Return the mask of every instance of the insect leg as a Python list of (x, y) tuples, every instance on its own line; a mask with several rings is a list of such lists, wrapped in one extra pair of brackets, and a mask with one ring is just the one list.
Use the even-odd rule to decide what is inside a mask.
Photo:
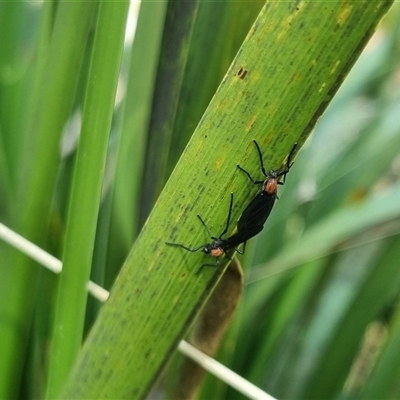
[(257, 149), (259, 157), (260, 162), (260, 166), (262, 171), (264, 175), (264, 176), (268, 176), (265, 170), (263, 160), (262, 154), (259, 146), (255, 139), (253, 141)]
[(246, 240), (243, 244), (243, 248), (244, 249), (240, 250), (237, 248), (234, 249), (236, 252), (242, 255), (246, 252), (245, 251), (247, 241)]
[(190, 252), (195, 252), (202, 248), (204, 248), (206, 244), (203, 244), (192, 249), (182, 244), (178, 243), (168, 242), (166, 242), (164, 243), (171, 246), (180, 247)]
[(279, 171), (278, 170), (277, 176), (283, 176), (283, 181), (277, 183), (282, 185), (285, 184), (286, 176), (292, 166), (294, 162), (291, 161), (291, 159), (295, 150), (297, 146), (297, 141), (292, 148), (287, 158), (286, 164), (284, 168)]
[(218, 268), (220, 266), (220, 262), (218, 258), (217, 259), (215, 264), (207, 263), (202, 264), (196, 271), (195, 274), (199, 274), (203, 267), (207, 266), (215, 268)]
[(217, 240), (217, 238), (212, 235), (209, 229), (199, 214), (197, 214), (197, 216), (206, 230), (207, 232), (207, 233), (211, 239)]
[(221, 237), (227, 233), (229, 227), (231, 215), (233, 204), (233, 193), (231, 192), (230, 202), (229, 209), (227, 217), (226, 224), (224, 231), (219, 235), (219, 239), (221, 239)]
[(247, 175), (247, 176), (253, 184), (259, 184), (264, 182), (263, 180), (259, 181), (255, 181), (248, 172), (239, 165), (238, 164), (236, 165), (238, 169), (239, 169)]

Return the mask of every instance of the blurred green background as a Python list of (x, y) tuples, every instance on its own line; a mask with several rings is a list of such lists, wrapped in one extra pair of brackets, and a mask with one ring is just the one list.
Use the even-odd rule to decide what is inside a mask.
[[(241, 258), (246, 275), (244, 296), (217, 359), (277, 398), (326, 399), (330, 398), (393, 399), (400, 397), (400, 317), (399, 313), (400, 265), (400, 7), (395, 3), (297, 157), (263, 233), (248, 243), (245, 256)], [(104, 172), (91, 271), (91, 278), (109, 290), (137, 235), (212, 96), (263, 4), (251, 2), (201, 3), (181, 13), (166, 3), (144, 2), (141, 7), (134, 44), (126, 39)], [(98, 3), (67, 5), (62, 2), (2, 2), (0, 8), (0, 220), (61, 259), (86, 84), (88, 80)], [(2, 397), (42, 398), (46, 390), (46, 374), (58, 279), (0, 241), (0, 341), (1, 345), (0, 380)], [(200, 399), (237, 399), (243, 397), (213, 377), (207, 377)], [(101, 305), (90, 298), (86, 308), (85, 333), (90, 328)], [(169, 45), (179, 37), (179, 59)], [(204, 49), (211, 40), (215, 44), (204, 58)], [(173, 82), (172, 88), (164, 86), (166, 79)], [(70, 17), (67, 21), (58, 16), (63, 12)], [(178, 17), (179, 29), (173, 30)], [(202, 85), (195, 85), (201, 75)]]

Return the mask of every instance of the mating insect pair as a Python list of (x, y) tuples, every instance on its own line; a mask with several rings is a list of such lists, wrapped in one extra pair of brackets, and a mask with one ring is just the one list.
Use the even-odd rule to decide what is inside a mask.
[[(225, 239), (221, 238), (227, 233), (229, 227), (233, 203), (233, 193), (231, 193), (230, 204), (225, 228), (218, 238), (212, 235), (200, 215), (197, 215), (213, 242), (207, 243), (191, 248), (179, 243), (166, 242), (167, 245), (180, 247), (191, 252), (195, 252), (201, 249), (205, 253), (217, 258), (216, 259), (216, 264), (206, 263), (202, 264), (196, 272), (197, 273), (205, 266), (218, 267), (220, 264), (219, 257), (228, 251), (232, 249), (241, 254), (244, 252), (244, 246), (242, 251), (237, 248), (242, 243), (246, 244), (246, 241), (258, 234), (263, 228), (264, 224), (270, 213), (277, 198), (277, 188), (279, 184), (284, 185), (286, 176), (293, 164), (291, 160), (297, 144), (296, 142), (287, 158), (285, 166), (279, 170), (271, 170), (267, 175), (264, 165), (261, 151), (256, 141), (254, 141), (259, 157), (261, 170), (266, 179), (255, 181), (248, 172), (238, 165), (236, 166), (243, 172), (244, 172), (253, 184), (262, 184), (261, 188), (245, 209), (239, 219), (237, 225), (237, 232)], [(279, 180), (283, 177), (282, 181)]]

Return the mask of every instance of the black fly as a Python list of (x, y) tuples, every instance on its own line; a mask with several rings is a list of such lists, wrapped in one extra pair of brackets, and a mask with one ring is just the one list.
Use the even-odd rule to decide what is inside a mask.
[[(257, 232), (251, 236), (247, 235), (248, 239), (261, 231), (265, 222), (270, 214), (277, 198), (277, 187), (285, 183), (286, 176), (293, 164), (291, 160), (297, 143), (295, 143), (287, 158), (286, 164), (279, 170), (272, 170), (267, 173), (264, 167), (263, 159), (261, 151), (257, 142), (253, 140), (259, 156), (261, 170), (265, 177), (265, 180), (254, 180), (248, 172), (238, 165), (237, 166), (241, 171), (245, 173), (253, 184), (262, 184), (261, 188), (253, 199), (244, 210), (238, 222), (237, 229), (243, 232)], [(279, 181), (281, 177), (283, 177), (283, 181)]]
[(221, 256), (229, 250), (233, 249), (242, 255), (242, 251), (236, 248), (242, 243), (247, 240), (239, 231), (226, 239), (221, 238), (227, 233), (229, 227), (231, 215), (233, 204), (233, 193), (231, 193), (230, 204), (225, 227), (223, 231), (218, 237), (214, 237), (200, 215), (197, 215), (208, 234), (213, 241), (210, 243), (206, 243), (198, 246), (194, 248), (190, 248), (180, 243), (176, 243), (166, 242), (167, 245), (173, 246), (180, 247), (190, 252), (195, 252), (201, 249), (204, 253), (212, 256), (216, 258), (216, 264), (206, 263), (202, 264), (196, 272), (197, 274), (201, 270), (203, 266), (219, 267), (220, 265), (219, 257)]

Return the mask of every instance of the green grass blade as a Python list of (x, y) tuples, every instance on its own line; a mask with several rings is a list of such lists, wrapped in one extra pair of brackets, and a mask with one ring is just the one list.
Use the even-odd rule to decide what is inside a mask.
[(163, 37), (160, 50), (160, 56), (156, 81), (154, 89), (152, 111), (148, 130), (145, 163), (143, 170), (143, 176), (140, 197), (141, 195), (141, 225), (144, 223), (165, 183), (165, 177), (168, 159), (168, 150), (171, 145), (171, 141), (179, 100), (180, 93), (186, 65), (190, 42), (199, 2), (194, 1), (190, 2), (169, 2), (167, 7)]
[(101, 2), (99, 8), (82, 121), (82, 127), (70, 202), (63, 260), (63, 270), (60, 282), (50, 359), (47, 398), (57, 397), (80, 348), (82, 339), (87, 293), (86, 285), (89, 279), (103, 179), (103, 174), (116, 90), (129, 2)]
[(113, 190), (113, 198), (110, 233), (109, 238), (109, 268), (114, 279), (115, 274), (113, 266), (119, 268), (128, 253), (131, 246), (139, 231), (139, 217), (138, 212), (143, 173), (143, 166), (147, 132), (150, 118), (154, 87), (166, 10), (168, 2), (157, 2), (145, 1), (141, 3), (136, 32), (130, 55), (127, 89), (121, 121), (120, 134), (116, 157), (115, 178)]

